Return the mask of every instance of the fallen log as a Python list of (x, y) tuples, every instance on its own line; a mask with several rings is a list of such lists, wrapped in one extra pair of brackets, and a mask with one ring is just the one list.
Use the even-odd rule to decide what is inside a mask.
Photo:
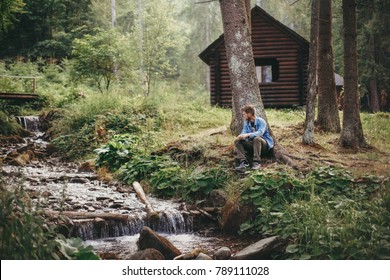
[(151, 221), (159, 220), (159, 213), (155, 211), (154, 210), (146, 196), (146, 195), (142, 187), (137, 181), (133, 182), (133, 187), (139, 199), (145, 206), (145, 208), (147, 215), (148, 220)]
[(56, 211), (45, 211), (45, 215), (50, 218), (57, 218), (61, 216), (64, 216), (70, 219), (74, 220), (89, 219), (93, 219), (100, 218), (106, 220), (111, 220), (128, 221), (129, 219), (129, 215), (125, 214), (111, 213), (107, 213), (85, 212), (80, 212), (62, 211), (64, 212)]

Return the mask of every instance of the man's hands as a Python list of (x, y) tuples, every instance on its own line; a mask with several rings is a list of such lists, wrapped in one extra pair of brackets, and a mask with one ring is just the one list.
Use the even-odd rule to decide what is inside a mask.
[(238, 135), (236, 139), (238, 140), (242, 140), (247, 138), (251, 135), (248, 133), (246, 134), (242, 134)]

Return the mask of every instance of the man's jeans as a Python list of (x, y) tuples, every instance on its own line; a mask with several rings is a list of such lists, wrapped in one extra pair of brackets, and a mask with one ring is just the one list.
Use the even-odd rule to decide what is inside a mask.
[(246, 156), (246, 151), (250, 156), (251, 154), (249, 153), (253, 153), (253, 161), (261, 162), (260, 161), (262, 153), (263, 155), (267, 153), (268, 152), (267, 145), (266, 141), (262, 138), (260, 137), (256, 137), (252, 139), (247, 138), (243, 140), (235, 140), (234, 144), (237, 155), (237, 160), (241, 161), (246, 160), (248, 160)]

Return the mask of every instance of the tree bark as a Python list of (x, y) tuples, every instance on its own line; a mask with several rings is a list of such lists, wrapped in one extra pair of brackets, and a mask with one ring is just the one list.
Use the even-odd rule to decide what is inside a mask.
[(337, 99), (334, 72), (334, 57), (332, 43), (332, 0), (320, 0), (319, 23), (319, 36), (318, 45), (319, 49), (318, 68), (318, 111), (317, 124), (324, 132), (340, 132), (341, 128), (337, 105)]
[(318, 49), (318, 31), (319, 23), (318, 19), (319, 15), (319, 0), (312, 0), (311, 7), (311, 24), (310, 39), (309, 62), (309, 69), (308, 86), (306, 108), (306, 115), (304, 133), (302, 142), (309, 145), (314, 143), (314, 132), (315, 112), (317, 93), (317, 71)]
[(51, 218), (56, 218), (62, 215), (68, 217), (68, 218), (73, 220), (84, 219), (92, 219), (99, 218), (107, 220), (111, 220), (128, 221), (129, 219), (129, 215), (125, 214), (110, 213), (106, 213), (84, 212), (80, 212), (62, 211), (64, 212), (56, 211), (47, 211), (43, 214)]
[(342, 0), (344, 36), (344, 91), (343, 124), (340, 140), (340, 144), (345, 147), (357, 148), (367, 146), (363, 134), (363, 130), (360, 118), (360, 107), (358, 85), (358, 71), (357, 48), (357, 34), (356, 11), (356, 0)]
[(114, 28), (116, 25), (116, 5), (115, 0), (111, 0), (111, 11), (112, 27)]
[[(377, 79), (376, 74), (375, 66), (372, 66), (372, 77), (370, 81), (370, 106), (373, 113), (379, 112), (380, 111), (378, 95)], [(375, 39), (373, 34), (370, 35), (369, 44), (369, 53), (371, 57), (371, 61), (376, 65), (376, 58), (375, 43)]]
[(231, 130), (234, 135), (238, 135), (242, 131), (243, 119), (241, 108), (246, 105), (251, 104), (256, 108), (256, 114), (264, 119), (267, 123), (270, 133), (275, 140), (274, 153), (277, 160), (284, 162), (293, 167), (297, 166), (286, 154), (280, 145), (277, 142), (268, 123), (260, 93), (260, 90), (257, 78), (249, 29), (247, 23), (247, 14), (245, 4), (243, 0), (219, 0), (222, 15), (226, 53), (226, 57), (228, 61), (230, 79), (232, 94), (233, 115), (231, 125)]
[(159, 216), (157, 212), (155, 211), (154, 210), (146, 196), (142, 187), (138, 182), (133, 182), (133, 187), (140, 201), (145, 205), (145, 209), (147, 213), (147, 217), (149, 218), (155, 216)]
[(246, 18), (247, 14), (243, 0), (220, 0), (220, 5), (223, 23), (226, 52), (226, 56), (228, 61), (232, 94), (233, 112), (233, 116), (231, 125), (231, 129), (234, 135), (237, 135), (241, 132), (243, 123), (241, 108), (246, 105), (251, 104), (255, 106), (257, 114), (266, 120), (266, 117), (255, 70), (254, 59), (249, 30), (246, 24)]
[[(208, 4), (208, 11), (206, 15), (205, 28), (205, 48), (207, 48), (210, 44), (210, 24), (211, 18), (210, 20), (211, 14), (210, 4), (209, 6)], [(206, 89), (209, 93), (211, 89), (210, 84), (211, 83), (210, 78), (210, 67), (206, 64), (204, 65), (205, 71), (205, 81)]]
[[(252, 31), (251, 30), (251, 1), (249, 0), (243, 0), (244, 2), (246, 13), (247, 26), (248, 26), (249, 33), (250, 35)], [(251, 40), (251, 37), (250, 38)]]

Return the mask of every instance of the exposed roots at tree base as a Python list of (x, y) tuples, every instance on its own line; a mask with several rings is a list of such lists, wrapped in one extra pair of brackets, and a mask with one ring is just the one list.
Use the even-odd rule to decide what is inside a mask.
[(276, 143), (275, 144), (273, 149), (273, 153), (277, 161), (284, 163), (291, 167), (295, 169), (299, 169), (298, 164), (293, 160), (289, 157), (284, 149), (280, 144)]

